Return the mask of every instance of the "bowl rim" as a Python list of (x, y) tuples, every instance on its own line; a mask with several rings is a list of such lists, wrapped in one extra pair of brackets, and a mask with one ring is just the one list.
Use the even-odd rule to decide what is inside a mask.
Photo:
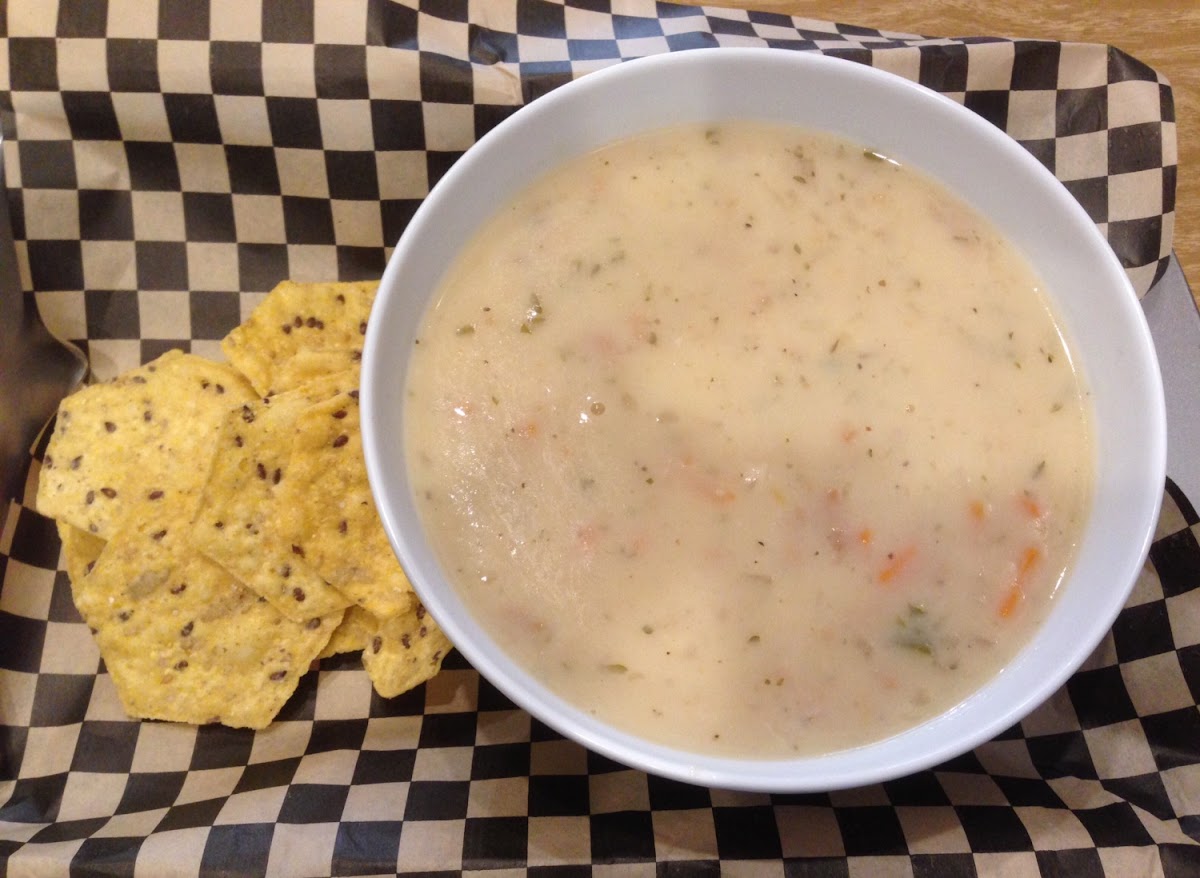
[[(473, 667), (512, 701), (565, 736), (620, 763), (669, 778), (710, 787), (767, 792), (826, 792), (904, 776), (963, 754), (1012, 726), (1044, 701), (1076, 671), (1108, 631), (1128, 597), (1148, 553), (1159, 515), (1166, 470), (1166, 426), (1162, 382), (1148, 326), (1125, 271), (1083, 208), (1044, 166), (1006, 133), (951, 99), (891, 72), (810, 51), (731, 47), (718, 50), (694, 49), (639, 58), (590, 73), (525, 105), (482, 137), (445, 174), (418, 207), (396, 247), (383, 274), (364, 345), (361, 386), (363, 444), (369, 483), (388, 539), (427, 608)], [(413, 517), (401, 515), (392, 501), (404, 506), (405, 498), (395, 498), (394, 436), (380, 411), (395, 394), (396, 378), (383, 364), (408, 355), (395, 353), (407, 340), (388, 339), (386, 327), (397, 310), (424, 312), (433, 291), (413, 297), (405, 271), (420, 256), (448, 201), (470, 192), (481, 157), (580, 101), (601, 100), (610, 89), (667, 72), (694, 72), (723, 66), (764, 66), (795, 75), (833, 76), (882, 93), (981, 137), (1000, 160), (1053, 190), (1057, 205), (1085, 240), (1087, 255), (1098, 262), (1096, 270), (1118, 288), (1111, 300), (1129, 332), (1127, 356), (1135, 361), (1146, 408), (1142, 436), (1146, 456), (1130, 490), (1136, 496), (1137, 518), (1115, 574), (1121, 586), (1106, 593), (1110, 602), (1080, 630), (1065, 657), (1034, 686), (1014, 690), (1003, 672), (952, 709), (897, 735), (847, 750), (790, 759), (718, 757), (688, 752), (647, 741), (595, 719), (549, 690), (499, 650), (480, 626), (441, 590), (429, 590), (426, 579), (441, 576), (411, 528)], [(1003, 683), (1005, 708), (965, 730), (959, 728), (964, 710)], [(1031, 661), (1029, 644), (1017, 656), (1023, 662)], [(478, 213), (477, 226), (499, 205)], [(915, 750), (896, 741), (920, 743)]]

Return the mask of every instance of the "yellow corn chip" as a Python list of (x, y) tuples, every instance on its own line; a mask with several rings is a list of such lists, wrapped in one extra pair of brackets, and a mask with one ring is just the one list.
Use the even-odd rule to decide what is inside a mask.
[(249, 402), (227, 414), (217, 441), (217, 450), (191, 534), (192, 545), (264, 598), (289, 619), (302, 621), (343, 609), (351, 603), (342, 593), (328, 585), (281, 534), (277, 524), (280, 514), (279, 499), (282, 483), (292, 477), (288, 466), (297, 419), (311, 404), (354, 386), (358, 375), (328, 376), (291, 392)]
[(360, 607), (352, 605), (346, 611), (341, 623), (334, 632), (319, 658), (327, 658), (339, 654), (362, 651), (369, 644), (379, 624), (372, 616)]
[(222, 344), (231, 366), (173, 351), (108, 383), (84, 389), (63, 401), (40, 474), (38, 510), (56, 519), (74, 601), (91, 628), (126, 712), (135, 717), (260, 729), (270, 724), (315, 659), (358, 650), (376, 692), (392, 698), (435, 676), (451, 645), (417, 599), (386, 538), (370, 493), (361, 446), (357, 389), (363, 338), (378, 283), (300, 284), (282, 282)]
[(348, 373), (354, 374), (353, 382), (354, 386), (358, 385), (361, 356), (361, 351), (355, 350), (300, 350), (288, 359), (277, 364), (274, 374), (274, 383), (279, 393), (321, 380), (326, 375)]
[(96, 633), (97, 643), (124, 707), (130, 716), (200, 724), (218, 722), (234, 727), (263, 728), (275, 717), (341, 620), (341, 612), (300, 623), (286, 619), (268, 603), (241, 586), (222, 569), (189, 547), (185, 527), (154, 523), (116, 533), (76, 592), (77, 605)]
[[(274, 288), (244, 323), (230, 332), (222, 342), (222, 348), (231, 363), (246, 376), (259, 394), (265, 396), (291, 389), (322, 371), (339, 371), (360, 357), (367, 321), (379, 282), (299, 284), (286, 280)], [(292, 363), (304, 351), (304, 356)]]
[(452, 645), (420, 602), (414, 602), (413, 610), (378, 623), (376, 632), (362, 654), (362, 661), (377, 693), (384, 698), (394, 697), (412, 689), (436, 675)]
[(194, 513), (214, 447), (215, 435), (227, 410), (255, 397), (249, 385), (229, 366), (173, 350), (153, 362), (106, 383), (87, 387), (62, 401), (40, 475), (37, 509), (44, 514), (108, 540), (129, 520), (154, 520), (167, 508), (173, 515)]
[(281, 527), (307, 560), (332, 585), (358, 605), (380, 619), (392, 618), (411, 607), (412, 589), (391, 548), (376, 511), (367, 480), (360, 435), (357, 391), (351, 391), (314, 405), (297, 419), (295, 440), (289, 465), (289, 478), (281, 484)]
[(63, 559), (74, 596), (83, 580), (88, 575), (106, 544), (104, 540), (59, 520), (56, 524), (60, 539)]

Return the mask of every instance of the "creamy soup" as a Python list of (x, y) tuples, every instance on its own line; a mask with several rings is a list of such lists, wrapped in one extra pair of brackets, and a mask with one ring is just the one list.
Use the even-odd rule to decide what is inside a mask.
[(863, 147), (783, 126), (740, 122), (664, 130), (611, 145), (554, 170), (496, 213), (458, 259), (426, 317), (410, 363), (405, 449), (424, 524), (448, 577), (500, 645), (555, 692), (610, 724), (667, 744), (708, 753), (771, 758), (831, 751), (881, 739), (948, 709), (1001, 670), (1044, 618), (1072, 557), (1089, 507), (1093, 460), (1087, 394), (1032, 270), (984, 219), (930, 180)]

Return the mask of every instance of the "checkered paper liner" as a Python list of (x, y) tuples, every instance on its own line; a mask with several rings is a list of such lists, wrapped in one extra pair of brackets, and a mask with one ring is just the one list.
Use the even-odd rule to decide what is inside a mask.
[[(128, 721), (72, 602), (53, 524), (32, 511), (40, 449), (33, 450), (24, 498), (7, 509), (0, 533), (0, 874), (379, 874), (507, 869), (524, 874), (665, 875), (749, 871), (783, 875), (1200, 875), (1200, 517), (1170, 482), (1150, 561), (1112, 631), (1082, 669), (1041, 709), (988, 744), (937, 768), (889, 783), (823, 795), (757, 795), (694, 787), (629, 770), (561, 738), (512, 704), (454, 653), (437, 679), (400, 699), (379, 700), (354, 657), (325, 659), (266, 732)], [(1163, 272), (1171, 246), (1176, 167), (1171, 88), (1156, 72), (1112, 47), (992, 38), (934, 39), (759, 13), (614, 0), (395, 3), (390, 0), (296, 3), (279, 0), (9, 0), (0, 41), (0, 120), (21, 274), (51, 330), (86, 349), (97, 377), (107, 377), (177, 347), (217, 358), (220, 340), (277, 281), (376, 278), (420, 199), (467, 147), (516, 108), (572, 78), (625, 59), (686, 48), (753, 45), (824, 52), (898, 73), (947, 94), (1010, 133), (1063, 180), (1107, 237), (1140, 294)]]

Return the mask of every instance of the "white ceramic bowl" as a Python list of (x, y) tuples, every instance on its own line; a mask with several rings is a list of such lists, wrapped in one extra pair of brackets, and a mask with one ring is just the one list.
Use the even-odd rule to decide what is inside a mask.
[[(1165, 415), (1160, 373), (1143, 314), (1122, 268), (1082, 208), (1042, 165), (998, 129), (950, 100), (888, 73), (815, 54), (765, 49), (720, 49), (654, 56), (593, 73), (528, 105), (483, 138), (452, 167), (413, 217), (384, 274), (367, 336), (362, 368), (362, 425), (368, 474), (385, 528), (420, 597), (467, 660), (515, 703), (570, 738), (622, 763), (667, 777), (715, 787), (769, 791), (815, 791), (849, 787), (905, 775), (957, 756), (1009, 728), (1046, 699), (1077, 669), (1108, 631), (1142, 567), (1157, 520), (1165, 473)], [(1048, 619), (1032, 641), (1000, 675), (954, 708), (916, 728), (877, 743), (818, 757), (778, 760), (718, 758), (674, 750), (615, 730), (550, 692), (501, 651), (451, 587), (423, 534), (406, 472), (403, 392), (409, 354), (427, 303), (461, 245), (495, 209), (547, 169), (616, 138), (669, 124), (739, 118), (788, 122), (848, 137), (935, 177), (985, 214), (1022, 250), (1046, 283), (1093, 393), (1098, 461), (1093, 507), (1077, 562)]]

